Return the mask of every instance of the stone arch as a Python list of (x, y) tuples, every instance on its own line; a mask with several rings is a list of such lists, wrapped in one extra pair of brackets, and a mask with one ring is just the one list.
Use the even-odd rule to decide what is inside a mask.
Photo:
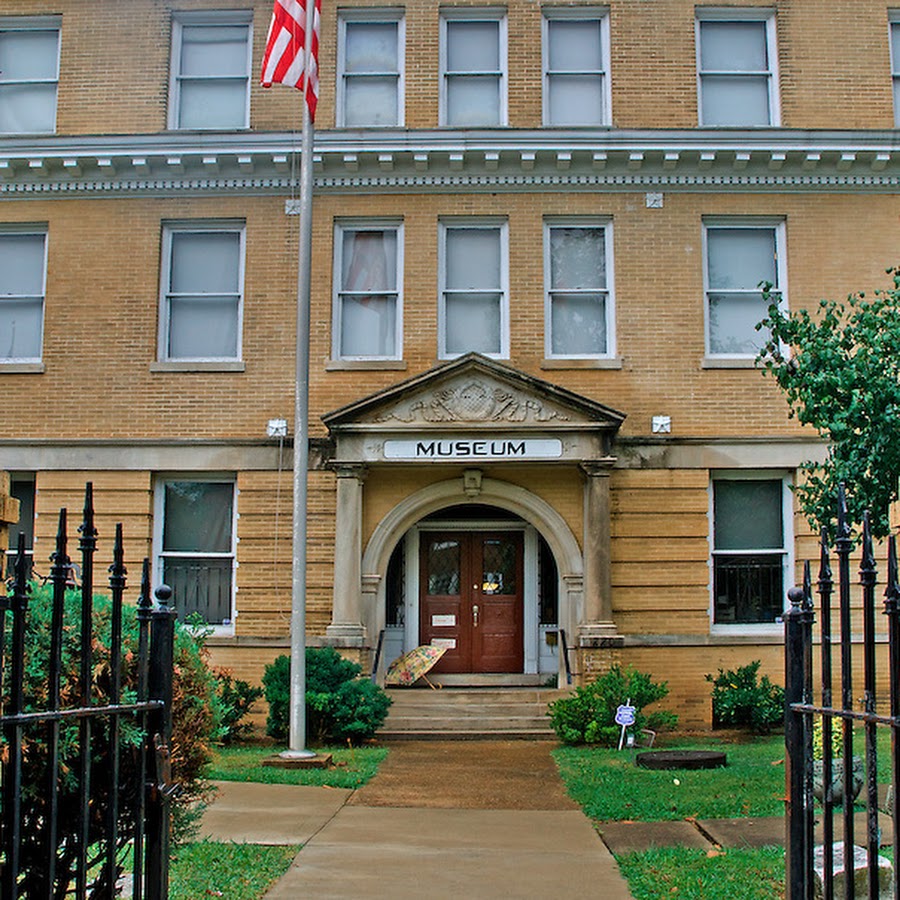
[(494, 506), (516, 514), (539, 531), (547, 542), (556, 561), (560, 580), (559, 604), (560, 624), (570, 635), (575, 633), (582, 614), (583, 600), (584, 566), (582, 551), (569, 525), (551, 505), (523, 487), (493, 478), (482, 477), (477, 495), (465, 492), (463, 477), (458, 477), (429, 485), (403, 499), (379, 522), (365, 548), (362, 560), (362, 617), (370, 635), (376, 636), (385, 625), (385, 575), (392, 551), (408, 530), (425, 516), (451, 505), (470, 502)]

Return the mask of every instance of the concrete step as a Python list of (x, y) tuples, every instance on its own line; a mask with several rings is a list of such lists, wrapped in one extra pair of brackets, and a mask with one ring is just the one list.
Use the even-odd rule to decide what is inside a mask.
[(411, 688), (391, 688), (387, 690), (393, 702), (387, 719), (378, 734), (383, 739), (476, 739), (480, 737), (512, 739), (551, 739), (555, 736), (550, 726), (547, 711), (547, 704), (571, 692), (529, 687), (448, 687), (438, 690)]

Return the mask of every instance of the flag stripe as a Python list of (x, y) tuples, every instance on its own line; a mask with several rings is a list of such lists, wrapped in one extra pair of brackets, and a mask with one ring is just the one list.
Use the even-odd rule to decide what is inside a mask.
[[(314, 119), (319, 89), (318, 70), (318, 56), (321, 0), (275, 0), (262, 66), (261, 84), (266, 88), (277, 82), (303, 90), (310, 113), (310, 119)], [(312, 28), (309, 37), (309, 53), (303, 54), (307, 38), (307, 13), (311, 8)], [(306, 54), (306, 67), (304, 72), (304, 59)]]

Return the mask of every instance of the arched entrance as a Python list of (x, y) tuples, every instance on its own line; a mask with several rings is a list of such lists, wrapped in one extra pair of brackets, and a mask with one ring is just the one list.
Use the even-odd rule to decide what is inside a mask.
[(525, 488), (485, 477), (476, 503), (464, 501), (460, 478), (434, 484), (405, 499), (382, 520), (368, 544), (363, 559), (364, 608), (373, 635), (384, 629), (383, 657), (386, 662), (419, 643), (438, 643), (448, 649), (437, 671), (460, 674), (549, 674), (557, 672), (556, 642), (558, 627), (573, 629), (581, 606), (583, 575), (581, 552), (568, 526), (554, 509)]

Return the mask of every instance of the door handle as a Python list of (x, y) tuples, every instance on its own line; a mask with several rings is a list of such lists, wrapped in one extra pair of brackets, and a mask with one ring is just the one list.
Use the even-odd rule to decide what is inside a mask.
[(479, 608), (477, 604), (472, 606), (473, 616), (473, 626), (478, 627), (479, 612)]

